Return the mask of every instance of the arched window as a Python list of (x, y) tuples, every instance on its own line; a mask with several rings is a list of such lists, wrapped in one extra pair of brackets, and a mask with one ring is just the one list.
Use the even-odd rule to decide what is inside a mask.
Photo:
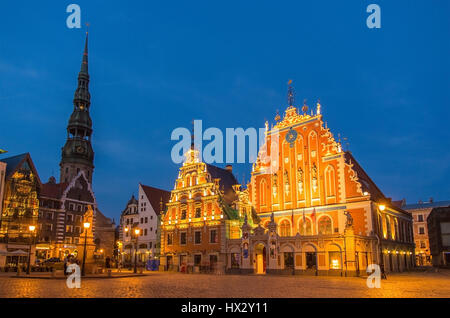
[(336, 196), (336, 186), (335, 173), (334, 168), (330, 165), (326, 167), (325, 174), (325, 179), (326, 195), (327, 197), (331, 197)]
[(388, 215), (387, 214), (385, 218), (386, 222), (387, 236), (387, 237), (385, 238), (390, 239), (392, 238), (391, 227), (390, 219)]
[(304, 222), (303, 219), (299, 222), (299, 233), (302, 235), (312, 235), (312, 227), (311, 220), (307, 218), (306, 217)]
[(332, 225), (331, 218), (327, 216), (324, 216), (320, 218), (318, 224), (318, 233), (323, 235), (327, 235), (332, 234)]
[(399, 234), (398, 223), (397, 219), (394, 219), (393, 224), (393, 230), (392, 228), (393, 238), (394, 240), (398, 240), (399, 238)]
[(283, 237), (290, 236), (291, 236), (291, 226), (289, 221), (285, 220), (283, 220), (280, 224), (280, 236), (285, 236)]
[(266, 205), (266, 198), (267, 200), (266, 191), (266, 183), (264, 179), (262, 179), (260, 185), (260, 205), (262, 206)]

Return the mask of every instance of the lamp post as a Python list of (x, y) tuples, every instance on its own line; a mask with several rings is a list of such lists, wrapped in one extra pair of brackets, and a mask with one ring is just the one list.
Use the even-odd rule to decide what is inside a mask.
[(34, 225), (30, 225), (29, 227), (29, 231), (31, 232), (32, 239), (30, 239), (29, 251), (28, 256), (27, 273), (28, 276), (30, 274), (31, 266), (31, 253), (32, 245), (34, 242), (34, 235), (36, 227)]
[(137, 228), (134, 230), (136, 238), (135, 242), (135, 246), (134, 269), (134, 273), (137, 273), (137, 255), (138, 241), (138, 237), (140, 233), (140, 229)]
[[(131, 271), (132, 255), (132, 241), (130, 236), (130, 243), (129, 247), (130, 246), (129, 250), (130, 250), (129, 254), (130, 258), (130, 267), (129, 267)], [(127, 234), (129, 230), (129, 228), (128, 227), (124, 227), (126, 228), (124, 229)]]
[(85, 266), (87, 243), (87, 235), (88, 229), (89, 229), (91, 224), (88, 222), (86, 222), (82, 225), (84, 226), (85, 236), (84, 248), (82, 264), (82, 271), (81, 275), (84, 276), (85, 276)]

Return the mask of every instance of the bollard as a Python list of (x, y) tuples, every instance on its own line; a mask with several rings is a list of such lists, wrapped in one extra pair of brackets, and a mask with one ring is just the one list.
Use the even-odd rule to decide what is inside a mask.
[(112, 272), (111, 269), (108, 269), (107, 273), (108, 277), (111, 277), (112, 276)]

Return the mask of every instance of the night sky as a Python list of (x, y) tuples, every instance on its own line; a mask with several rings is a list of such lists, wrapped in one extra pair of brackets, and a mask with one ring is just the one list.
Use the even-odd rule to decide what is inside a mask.
[[(432, 197), (436, 200), (450, 200), (450, 131), (449, 126), (450, 110), (450, 0), (344, 1), (219, 1), (75, 1), (1, 1), (0, 8), (0, 147), (9, 151), (3, 157), (30, 152), (43, 183), (53, 174), (59, 179), (60, 152), (66, 138), (66, 126), (73, 107), (72, 101), (84, 45), (85, 29), (67, 29), (66, 24), (66, 6), (71, 3), (80, 4), (83, 24), (90, 21), (89, 48), (90, 91), (92, 96), (93, 144), (95, 154), (94, 189), (100, 209), (104, 214), (117, 220), (131, 194), (136, 193), (138, 182), (171, 190), (177, 173), (177, 165), (171, 162), (170, 151), (175, 142), (169, 139), (175, 127), (190, 127), (192, 119), (202, 119), (204, 128), (263, 127), (266, 119), (273, 123), (277, 108), (282, 113), (286, 107), (287, 80), (292, 79), (299, 107), (305, 98), (310, 107), (320, 98), (324, 117), (335, 136), (339, 133), (348, 138), (350, 151), (387, 196), (412, 203)], [(381, 6), (381, 29), (368, 29), (366, 8), (372, 2)], [(239, 182), (250, 177), (250, 164), (233, 165)]]

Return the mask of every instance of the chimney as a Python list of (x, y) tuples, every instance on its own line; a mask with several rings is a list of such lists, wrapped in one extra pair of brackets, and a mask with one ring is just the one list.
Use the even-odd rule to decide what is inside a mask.
[(233, 167), (232, 169), (232, 165), (226, 165), (226, 168), (225, 169), (231, 173), (232, 173)]

